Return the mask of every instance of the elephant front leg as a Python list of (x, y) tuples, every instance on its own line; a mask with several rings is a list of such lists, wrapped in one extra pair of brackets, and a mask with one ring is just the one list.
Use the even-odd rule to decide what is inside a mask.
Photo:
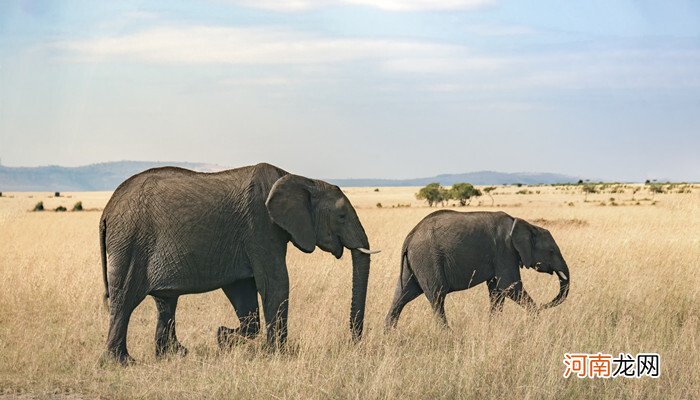
[(502, 312), (505, 298), (506, 295), (503, 290), (498, 288), (498, 284), (497, 277), (487, 281), (488, 291), (489, 291), (490, 307), (490, 311), (491, 315), (492, 315), (498, 312)]
[(289, 278), (285, 260), (287, 241), (280, 241), (277, 248), (250, 247), (248, 256), (252, 266), (255, 284), (261, 296), (267, 331), (267, 344), (272, 349), (279, 349), (285, 344), (287, 336), (287, 325), (289, 294)]
[(156, 357), (160, 358), (169, 354), (177, 354), (184, 357), (188, 352), (186, 348), (180, 344), (176, 336), (175, 323), (175, 313), (177, 305), (178, 297), (163, 298), (154, 296), (158, 312), (158, 318), (155, 338), (156, 344)]
[(522, 281), (516, 281), (507, 291), (508, 297), (514, 301), (522, 307), (527, 311), (531, 313), (535, 313), (537, 309), (535, 302), (533, 300), (525, 290), (522, 284)]
[(288, 281), (282, 283), (281, 281), (276, 290), (268, 291), (263, 296), (263, 306), (267, 330), (267, 342), (271, 349), (279, 349), (285, 345), (287, 337), (287, 325), (289, 297)]
[(229, 347), (242, 339), (253, 339), (258, 335), (260, 328), (260, 317), (259, 312), (257, 287), (253, 278), (247, 278), (233, 283), (222, 288), (227, 297), (233, 306), (236, 313), (239, 319), (239, 327), (233, 329), (222, 326), (217, 330), (217, 340), (220, 348), (224, 348)]

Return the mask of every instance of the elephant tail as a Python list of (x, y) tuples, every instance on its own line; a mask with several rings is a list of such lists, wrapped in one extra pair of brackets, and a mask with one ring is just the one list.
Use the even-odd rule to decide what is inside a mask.
[(102, 272), (105, 291), (103, 298), (103, 303), (106, 308), (109, 308), (108, 300), (109, 298), (109, 293), (107, 271), (107, 265), (106, 242), (106, 220), (103, 218), (100, 223), (99, 231), (100, 237), (100, 248), (101, 254)]
[(401, 263), (400, 280), (399, 278), (400, 283), (400, 287), (403, 292), (405, 282), (408, 282), (411, 276), (412, 272), (408, 256), (408, 249), (407, 243), (404, 243), (402, 250)]

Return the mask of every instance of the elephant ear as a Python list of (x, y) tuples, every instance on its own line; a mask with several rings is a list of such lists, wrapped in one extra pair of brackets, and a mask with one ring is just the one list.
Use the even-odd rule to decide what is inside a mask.
[(513, 224), (511, 231), (511, 238), (513, 246), (519, 255), (523, 266), (528, 268), (532, 267), (534, 263), (532, 255), (532, 240), (533, 232), (529, 223), (519, 218), (515, 218)]
[(310, 253), (314, 251), (316, 245), (315, 232), (312, 216), (311, 190), (314, 186), (314, 182), (307, 178), (290, 174), (277, 180), (273, 186), (266, 201), (267, 209), (272, 221), (289, 233), (295, 246), (305, 252)]

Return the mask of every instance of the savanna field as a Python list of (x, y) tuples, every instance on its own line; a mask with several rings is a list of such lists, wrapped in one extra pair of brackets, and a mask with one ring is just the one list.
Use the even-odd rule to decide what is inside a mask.
[[(568, 299), (561, 305), (532, 317), (508, 299), (503, 314), (490, 318), (486, 285), (447, 296), (446, 307), (450, 330), (442, 330), (423, 295), (406, 306), (396, 330), (385, 334), (383, 327), (398, 275), (401, 245), (407, 233), (427, 214), (436, 210), (415, 199), (416, 188), (348, 188), (344, 190), (356, 208), (374, 249), (383, 250), (372, 258), (364, 338), (357, 346), (350, 341), (349, 318), (352, 267), (348, 250), (340, 260), (318, 249), (308, 256), (291, 246), (287, 257), (291, 283), (289, 347), (283, 354), (265, 351), (263, 336), (222, 353), (216, 346), (215, 333), (220, 324), (235, 328), (239, 321), (222, 291), (181, 297), (177, 313), (178, 338), (191, 351), (186, 358), (154, 359), (155, 303), (148, 297), (132, 315), (128, 340), (130, 353), (139, 363), (127, 368), (99, 361), (105, 345), (109, 311), (102, 305), (103, 286), (99, 256), (98, 219), (111, 193), (64, 193), (58, 199), (47, 193), (4, 193), (0, 200), (0, 394), (25, 398), (173, 398), (514, 398), (521, 399), (606, 398), (700, 399), (700, 272), (700, 185), (653, 194), (644, 185), (628, 185), (586, 194), (578, 186), (497, 187), (491, 197), (483, 195), (458, 211), (501, 210), (551, 230), (571, 270), (571, 289)], [(658, 353), (661, 357), (661, 378), (565, 379), (563, 359), (565, 353)], [(523, 270), (524, 286), (539, 304), (552, 300), (559, 288), (556, 277)], [(77, 201), (83, 201), (83, 212), (70, 212)], [(30, 212), (42, 200), (47, 212)], [(61, 204), (69, 212), (53, 212)]]

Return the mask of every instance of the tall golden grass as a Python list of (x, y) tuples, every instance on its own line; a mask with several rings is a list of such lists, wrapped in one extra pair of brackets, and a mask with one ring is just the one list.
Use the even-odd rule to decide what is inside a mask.
[[(700, 398), (700, 350), (698, 344), (700, 305), (700, 237), (699, 192), (650, 195), (646, 191), (621, 193), (584, 195), (574, 187), (562, 188), (545, 187), (529, 188), (534, 194), (515, 194), (520, 188), (500, 187), (495, 191), (493, 208), (487, 195), (458, 210), (502, 210), (550, 228), (571, 268), (572, 286), (568, 301), (533, 318), (509, 300), (502, 314), (489, 319), (487, 291), (484, 285), (448, 296), (446, 307), (451, 330), (440, 329), (424, 296), (407, 305), (396, 330), (385, 334), (382, 322), (390, 304), (399, 269), (399, 254), (404, 237), (417, 222), (433, 210), (414, 199), (415, 188), (347, 188), (346, 192), (357, 209), (373, 247), (384, 251), (372, 258), (365, 337), (357, 346), (350, 342), (349, 323), (351, 267), (348, 253), (339, 260), (319, 250), (308, 256), (291, 247), (288, 257), (291, 291), (288, 352), (271, 354), (264, 350), (262, 337), (221, 353), (213, 337), (218, 325), (237, 326), (236, 315), (221, 291), (181, 297), (178, 312), (178, 336), (191, 352), (186, 358), (154, 359), (155, 306), (149, 298), (132, 315), (128, 348), (139, 364), (126, 368), (99, 362), (105, 343), (108, 315), (100, 300), (103, 292), (98, 247), (98, 212), (27, 212), (41, 199), (49, 210), (61, 204), (69, 209), (79, 200), (87, 208), (102, 208), (110, 193), (70, 193), (71, 198), (48, 198), (46, 194), (8, 193), (0, 201), (0, 394), (46, 397), (60, 395), (78, 398), (505, 398), (536, 399), (588, 398)], [(660, 352), (662, 373), (659, 379), (563, 379), (564, 352), (611, 353)], [(557, 293), (558, 283), (554, 277), (524, 270), (525, 286), (536, 301), (547, 302)]]

